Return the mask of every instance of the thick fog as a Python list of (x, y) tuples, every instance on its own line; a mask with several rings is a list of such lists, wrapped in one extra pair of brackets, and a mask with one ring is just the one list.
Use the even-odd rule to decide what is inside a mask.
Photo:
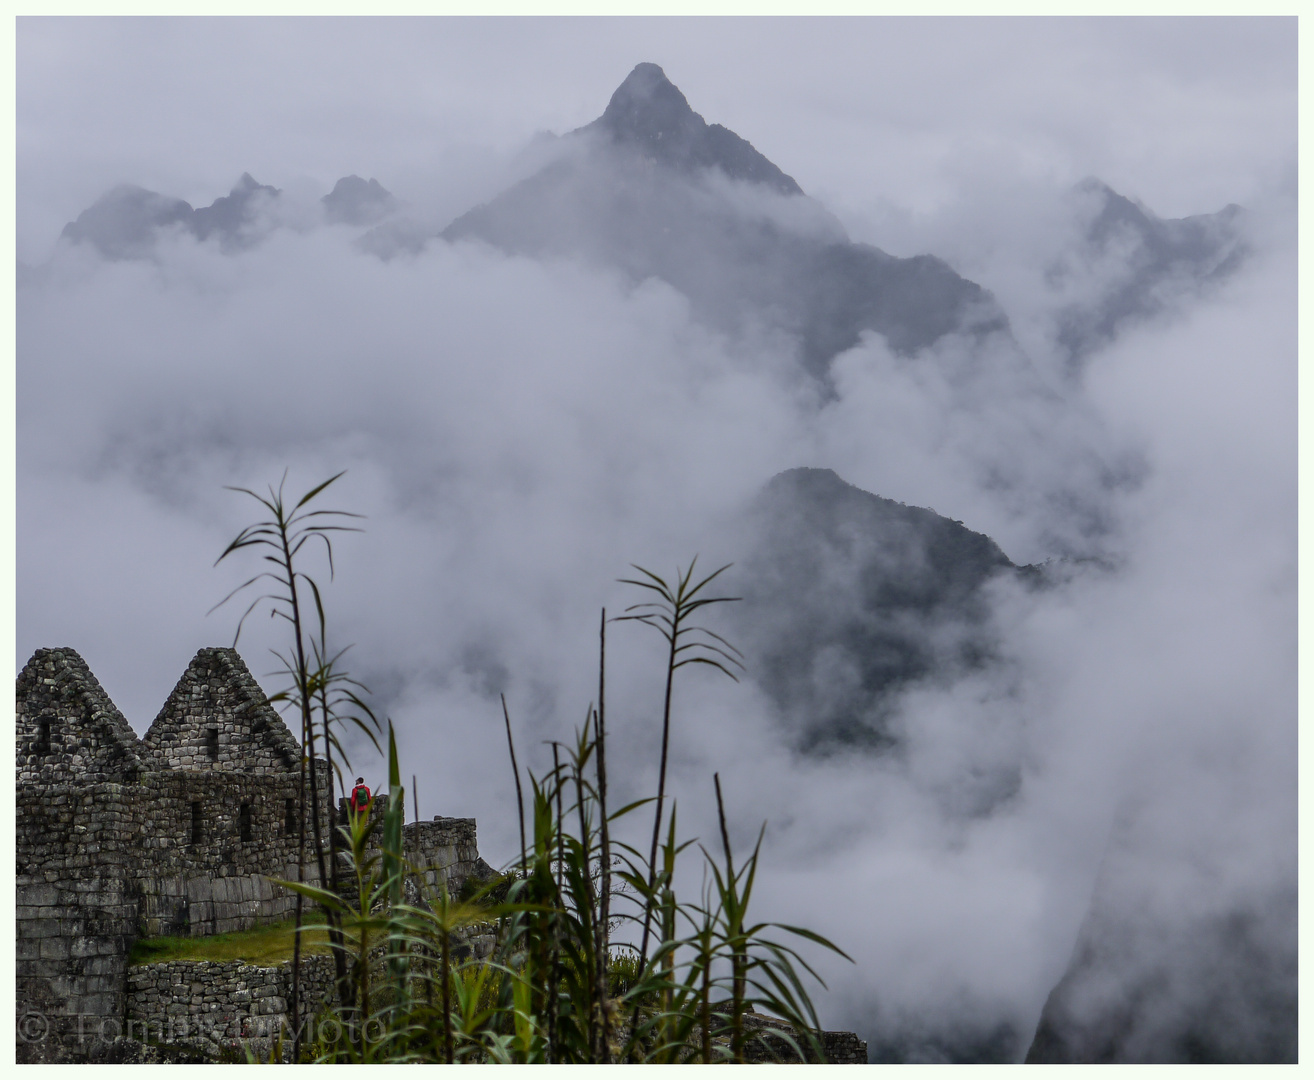
[[(475, 816), (488, 862), (509, 862), (518, 832), (498, 694), (505, 692), (523, 760), (540, 772), (596, 696), (598, 616), (638, 601), (629, 564), (671, 574), (695, 555), (743, 603), (706, 612), (706, 623), (744, 646), (750, 666), (738, 685), (698, 666), (682, 670), (675, 694), (671, 780), (685, 834), (714, 837), (713, 771), (722, 775), (735, 842), (746, 848), (768, 822), (755, 914), (827, 933), (856, 963), (812, 954), (830, 987), (814, 994), (822, 1019), (897, 1057), (1021, 1060), (1050, 992), (1084, 948), (1093, 973), (1065, 1005), (1093, 1022), (1166, 971), (1154, 1009), (1214, 1017), (1240, 1047), (1286, 1045), (1265, 1027), (1294, 1007), (1296, 856), (1296, 318), (1294, 21), (678, 21), (197, 22), (23, 19), (18, 30), (18, 668), (38, 646), (74, 647), (140, 735), (198, 648), (232, 643), (241, 606), (206, 612), (256, 566), (216, 557), (261, 508), (225, 485), (300, 492), (344, 469), (323, 504), (364, 514), (363, 531), (335, 541), (335, 581), (316, 558), (332, 635), (395, 728), (423, 815)], [(908, 356), (871, 331), (832, 360), (824, 387), (798, 365), (798, 341), (768, 317), (716, 319), (714, 286), (693, 295), (611, 264), (596, 236), (571, 256), (572, 217), (550, 222), (557, 239), (532, 255), (433, 234), (570, 150), (551, 139), (592, 121), (638, 61), (657, 61), (698, 112), (749, 140), (816, 200), (805, 204), (712, 176), (659, 211), (730, 216), (804, 238), (848, 236), (899, 256), (933, 253), (994, 296), (1010, 333), (948, 335)], [(804, 465), (989, 536), (1015, 565), (1047, 563), (1043, 589), (1004, 574), (984, 584), (979, 619), (911, 626), (937, 657), (979, 638), (990, 657), (908, 681), (872, 706), (842, 650), (813, 658), (807, 702), (871, 718), (888, 741), (802, 752), (809, 715), (782, 709), (751, 662), (809, 618), (842, 617), (859, 589), (860, 560), (828, 562), (824, 592), (793, 596), (777, 582), (770, 611), (749, 606), (775, 556), (752, 511), (771, 477)], [(1153, 310), (1130, 314), (1074, 355), (1061, 334), (1066, 314), (1102, 303), (1133, 279), (1130, 249), (1082, 247), (1096, 208), (1083, 179), (1095, 177), (1164, 219), (1241, 207), (1239, 266), (1227, 274), (1155, 278)], [(246, 173), (277, 189), (232, 245), (166, 227), (138, 257), (111, 259), (59, 231), (119, 183), (208, 206)], [(652, 791), (660, 737), (663, 643), (642, 625), (608, 626), (609, 767), (618, 800)], [(362, 245), (363, 227), (327, 221), (320, 198), (347, 174), (376, 179), (402, 203), (413, 248)], [(279, 627), (250, 620), (238, 648), (269, 692)], [(1231, 984), (1259, 983), (1213, 1000), (1210, 980), (1239, 964)], [(385, 764), (358, 747), (352, 769), (381, 781)], [(602, 189), (626, 190), (620, 173), (592, 174)], [(636, 194), (636, 229), (659, 219)], [(730, 267), (753, 288), (761, 263)]]

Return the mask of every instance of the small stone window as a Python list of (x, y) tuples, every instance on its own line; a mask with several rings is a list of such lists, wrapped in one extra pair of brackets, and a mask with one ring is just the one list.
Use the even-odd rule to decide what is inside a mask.
[(287, 798), (285, 801), (285, 836), (293, 837), (298, 834), (298, 825), (297, 802), (296, 798)]
[(206, 729), (206, 748), (207, 756), (212, 760), (217, 760), (219, 753), (219, 731), (217, 727), (210, 727)]
[(202, 845), (204, 837), (202, 806), (201, 801), (191, 801), (190, 842), (193, 846)]
[(51, 718), (47, 716), (39, 718), (39, 723), (37, 736), (34, 748), (35, 753), (44, 755), (50, 753)]
[(240, 841), (246, 843), (251, 842), (252, 838), (252, 815), (250, 803), (242, 803), (239, 808), (238, 823)]

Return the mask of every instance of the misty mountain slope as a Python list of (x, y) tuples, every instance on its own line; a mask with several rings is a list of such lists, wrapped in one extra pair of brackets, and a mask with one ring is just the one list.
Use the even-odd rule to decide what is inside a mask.
[(218, 198), (210, 206), (194, 209), (187, 202), (130, 185), (114, 188), (63, 229), (60, 239), (93, 245), (103, 257), (111, 260), (149, 257), (161, 229), (180, 227), (202, 241), (214, 236), (225, 250), (230, 250), (248, 245), (255, 239), (254, 231), (262, 211), (282, 194), (276, 188), (258, 183), (246, 172), (228, 195)]
[(1056, 341), (1071, 363), (1079, 364), (1087, 355), (1112, 341), (1123, 325), (1152, 317), (1179, 299), (1195, 295), (1230, 276), (1243, 262), (1249, 251), (1240, 231), (1241, 208), (1231, 203), (1219, 212), (1165, 220), (1096, 179), (1079, 184), (1074, 194), (1081, 204), (1084, 229), (1076, 246), (1053, 261), (1047, 270), (1048, 284), (1061, 290), (1093, 288), (1093, 296), (1064, 305), (1056, 315)]
[[(798, 339), (801, 362), (812, 375), (824, 376), (832, 357), (858, 343), (864, 330), (881, 333), (897, 353), (911, 354), (954, 332), (1007, 332), (1007, 319), (987, 292), (930, 255), (899, 259), (871, 246), (851, 242), (840, 223), (805, 196), (794, 180), (732, 131), (705, 122), (655, 64), (640, 64), (614, 93), (602, 117), (562, 140), (561, 156), (546, 168), (457, 219), (440, 234), (448, 241), (479, 239), (511, 253), (579, 259), (619, 269), (635, 281), (657, 276), (687, 296), (700, 320), (731, 332), (762, 323)], [(422, 242), (387, 229), (365, 240), (369, 248), (385, 255), (389, 246), (414, 248)]]
[(1016, 567), (991, 539), (933, 511), (885, 499), (849, 485), (828, 469), (798, 468), (774, 476), (751, 505), (742, 524), (750, 552), (735, 569), (744, 603), (736, 605), (734, 638), (745, 650), (751, 674), (776, 705), (791, 741), (802, 751), (821, 755), (848, 747), (888, 748), (898, 740), (890, 720), (900, 692), (926, 679), (941, 684), (990, 663), (998, 644), (985, 585), (1001, 575), (1038, 580), (1038, 568)]
[(1048, 998), (1026, 1059), (1027, 1063), (1295, 1063), (1298, 1005), (1295, 884), (1288, 893), (1266, 897), (1263, 906), (1194, 917), (1180, 915), (1172, 921), (1150, 917), (1143, 907), (1097, 901), (1086, 920), (1070, 967)]

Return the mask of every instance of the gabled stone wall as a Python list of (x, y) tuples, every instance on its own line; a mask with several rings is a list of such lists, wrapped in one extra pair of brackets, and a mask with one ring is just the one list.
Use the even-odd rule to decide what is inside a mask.
[(300, 748), (234, 649), (210, 648), (199, 650), (141, 741), (146, 755), (159, 767), (208, 772), (239, 772), (246, 775), (277, 775), (298, 769)]
[(144, 768), (136, 735), (80, 657), (72, 648), (38, 649), (19, 676), (16, 689), (16, 746), (19, 785), (106, 781), (131, 782)]

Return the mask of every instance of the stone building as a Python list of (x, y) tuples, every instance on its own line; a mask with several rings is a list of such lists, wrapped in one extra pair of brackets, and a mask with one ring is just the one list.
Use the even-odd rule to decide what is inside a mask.
[[(154, 984), (148, 973), (128, 973), (128, 953), (137, 938), (164, 935), (205, 935), (252, 928), (288, 918), (296, 896), (269, 879), (297, 879), (300, 747), (234, 649), (210, 648), (199, 650), (143, 738), (138, 738), (76, 651), (58, 648), (37, 650), (19, 675), (16, 694), (17, 1052), (19, 1061), (104, 1060), (113, 1037), (148, 1004), (134, 999), (133, 986)], [(477, 852), (474, 820), (442, 818), (405, 827), (407, 856), (432, 884), (441, 875), (455, 891), (467, 877), (491, 873)], [(328, 836), (327, 764), (316, 759), (321, 836)], [(314, 857), (306, 859), (306, 880), (317, 881)]]

